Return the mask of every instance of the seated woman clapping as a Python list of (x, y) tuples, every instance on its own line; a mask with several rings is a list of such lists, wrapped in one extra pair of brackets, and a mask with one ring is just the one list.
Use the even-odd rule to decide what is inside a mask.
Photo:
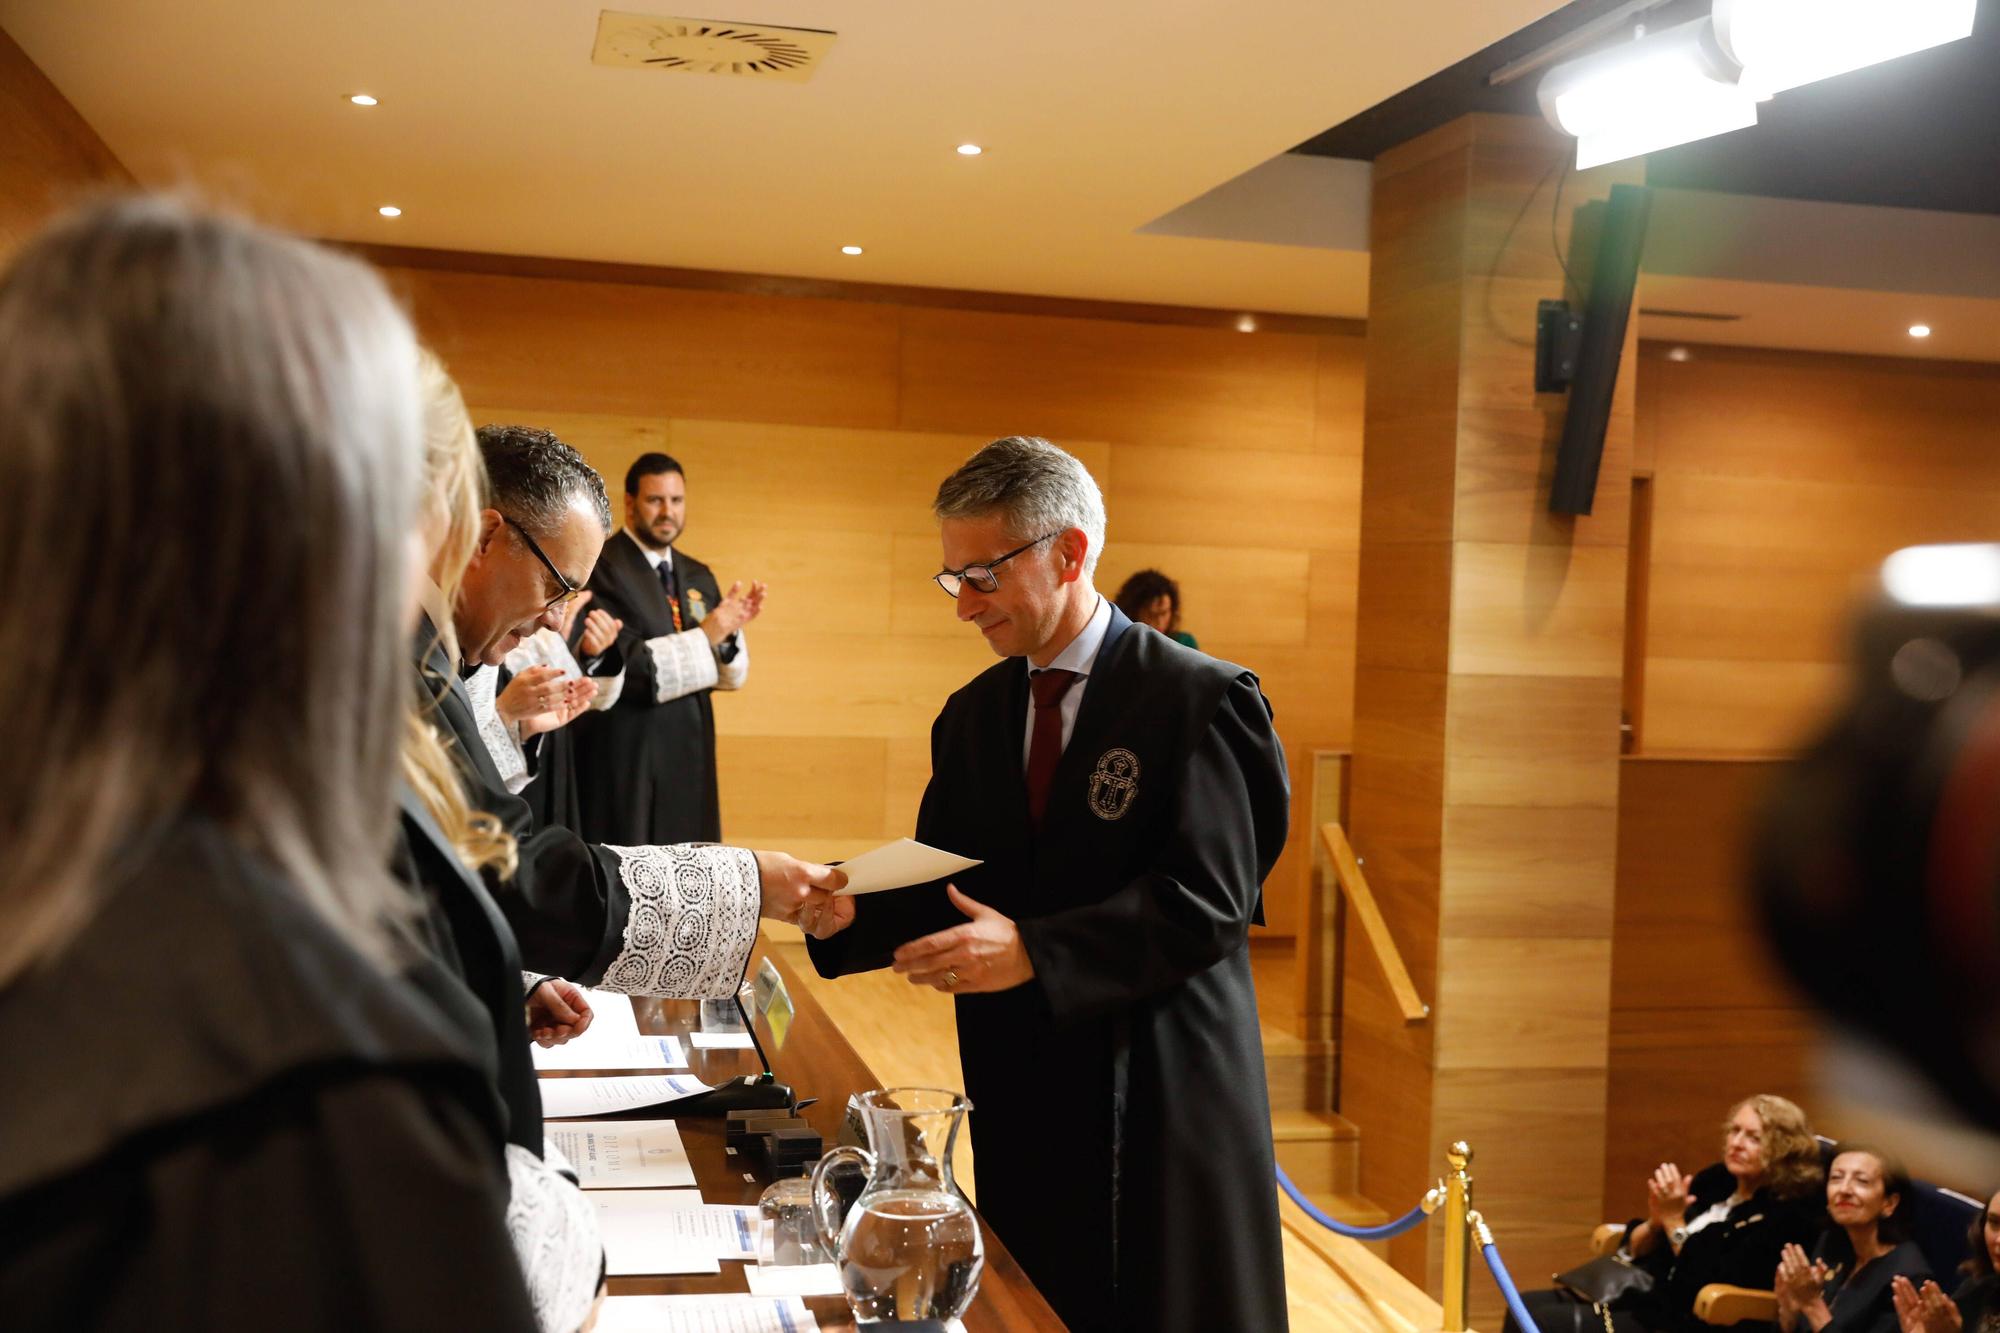
[(1910, 1195), (1910, 1178), (1897, 1160), (1869, 1144), (1839, 1144), (1827, 1173), (1827, 1209), (1831, 1224), (1810, 1256), (1797, 1244), (1786, 1245), (1774, 1279), (1781, 1331), (1794, 1333), (1898, 1333), (1898, 1315), (1892, 1296), (1894, 1278), (1920, 1283), (1931, 1276), (1919, 1247), (1905, 1238), (1904, 1206)]
[(1894, 1305), (1902, 1333), (2000, 1333), (2000, 1192), (1994, 1193), (1969, 1228), (1963, 1281), (1949, 1298), (1934, 1280), (1918, 1283), (1901, 1274), (1893, 1279), (1891, 1286)]
[[(1648, 1215), (1627, 1228), (1623, 1257), (1645, 1274), (1627, 1294), (1609, 1301), (1609, 1316), (1617, 1333), (1681, 1333), (1701, 1326), (1693, 1313), (1696, 1295), (1713, 1282), (1762, 1287), (1786, 1244), (1808, 1240), (1817, 1232), (1821, 1174), (1817, 1145), (1804, 1114), (1794, 1103), (1774, 1095), (1757, 1095), (1734, 1106), (1724, 1124), (1723, 1158), (1689, 1178), (1673, 1163), (1662, 1163), (1648, 1182)], [(1544, 1333), (1589, 1333), (1603, 1324), (1589, 1302), (1607, 1293), (1559, 1289), (1525, 1294), (1524, 1302)]]

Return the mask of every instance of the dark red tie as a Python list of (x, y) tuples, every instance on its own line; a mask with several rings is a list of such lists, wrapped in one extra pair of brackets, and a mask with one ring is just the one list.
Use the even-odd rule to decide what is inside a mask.
[(1053, 778), (1062, 750), (1062, 730), (1061, 699), (1078, 678), (1078, 673), (1056, 669), (1045, 669), (1031, 673), (1030, 682), (1035, 711), (1026, 776), (1031, 823), (1038, 828), (1043, 819)]

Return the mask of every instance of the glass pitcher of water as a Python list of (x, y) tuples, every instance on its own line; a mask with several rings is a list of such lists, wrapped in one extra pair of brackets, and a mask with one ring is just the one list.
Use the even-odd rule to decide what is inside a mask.
[[(812, 1181), (813, 1210), (825, 1245), (835, 1255), (849, 1304), (858, 1322), (955, 1318), (963, 1314), (976, 1294), (984, 1257), (978, 1221), (952, 1175), (952, 1150), (971, 1103), (961, 1094), (941, 1089), (895, 1088), (856, 1093), (848, 1107), (864, 1126), (870, 1148), (836, 1147), (815, 1166)], [(846, 1160), (858, 1160), (868, 1171), (867, 1185), (840, 1221), (838, 1198), (827, 1179), (829, 1169)]]

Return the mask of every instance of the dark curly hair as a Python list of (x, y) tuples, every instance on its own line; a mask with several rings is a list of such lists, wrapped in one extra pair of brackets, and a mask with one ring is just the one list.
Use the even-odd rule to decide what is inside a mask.
[(536, 536), (550, 536), (560, 524), (564, 513), (581, 498), (588, 501), (602, 528), (608, 531), (612, 522), (603, 478), (572, 448), (548, 430), (518, 425), (488, 425), (477, 428), (477, 438), (486, 468), (488, 504)]
[(1136, 572), (1125, 580), (1113, 600), (1120, 610), (1130, 618), (1137, 620), (1141, 611), (1162, 595), (1167, 596), (1173, 609), (1173, 619), (1177, 622), (1180, 609), (1180, 596), (1177, 582), (1157, 569), (1146, 568)]

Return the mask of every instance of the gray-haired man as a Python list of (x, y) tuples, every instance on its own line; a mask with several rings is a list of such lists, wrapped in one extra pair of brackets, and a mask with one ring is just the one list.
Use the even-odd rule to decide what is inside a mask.
[(1285, 762), (1254, 674), (1140, 630), (1095, 592), (1091, 577), (1105, 529), (1101, 494), (1080, 462), (1044, 440), (1013, 436), (987, 445), (941, 485), (936, 499), (945, 567), (935, 578), (1003, 660), (950, 697), (932, 730), (932, 773), (916, 827), (919, 839), (984, 862), (951, 885), (923, 886), (860, 901), (851, 928), (810, 948), (825, 976), (889, 966), (955, 997), (965, 1087), (974, 1105), (980, 1209), (1072, 1329), (1284, 1330), (1286, 1310), (1270, 1128), (1247, 935), (1262, 918), (1261, 885), (1285, 842), (1289, 804)]

